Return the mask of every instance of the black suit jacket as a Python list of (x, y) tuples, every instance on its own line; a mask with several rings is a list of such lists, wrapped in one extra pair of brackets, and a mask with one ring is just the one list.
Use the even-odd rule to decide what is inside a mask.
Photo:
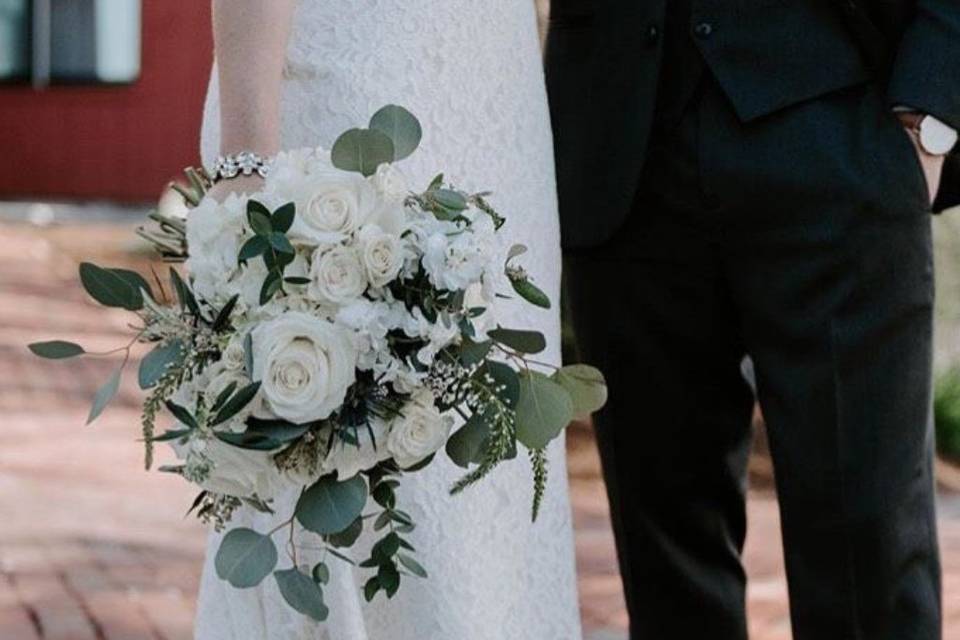
[[(708, 37), (697, 38), (697, 45), (742, 122), (750, 122), (808, 99), (873, 79), (886, 84), (890, 105), (905, 105), (936, 116), (960, 130), (960, 0), (693, 0), (697, 21), (710, 24)], [(546, 46), (546, 72), (553, 124), (564, 246), (573, 247), (597, 245), (615, 234), (631, 209), (648, 142), (660, 68), (665, 0), (553, 0)], [(947, 176), (938, 206), (960, 202), (960, 177)]]

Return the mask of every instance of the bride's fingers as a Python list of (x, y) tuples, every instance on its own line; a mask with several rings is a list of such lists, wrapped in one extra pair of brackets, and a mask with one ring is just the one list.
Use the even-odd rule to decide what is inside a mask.
[(245, 193), (249, 195), (259, 192), (263, 189), (264, 181), (259, 175), (253, 175), (249, 176), (239, 176), (232, 179), (222, 180), (216, 183), (209, 191), (207, 195), (218, 202), (223, 202), (229, 195), (234, 193), (239, 194)]

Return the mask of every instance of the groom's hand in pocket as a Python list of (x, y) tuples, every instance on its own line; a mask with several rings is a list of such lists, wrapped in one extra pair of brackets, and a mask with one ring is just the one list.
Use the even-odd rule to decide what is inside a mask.
[(915, 113), (896, 113), (900, 120), (915, 149), (926, 180), (930, 204), (934, 203), (939, 189), (946, 156), (929, 154), (922, 146), (916, 128), (920, 115)]

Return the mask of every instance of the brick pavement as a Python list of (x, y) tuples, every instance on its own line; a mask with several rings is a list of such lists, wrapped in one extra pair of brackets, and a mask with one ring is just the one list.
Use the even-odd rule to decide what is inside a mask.
[[(75, 282), (76, 259), (95, 251), (109, 265), (130, 259), (128, 229), (93, 225), (39, 230), (26, 226), (0, 222), (0, 418), (0, 640), (184, 640), (188, 637), (205, 535), (199, 523), (181, 517), (192, 496), (189, 487), (162, 474), (142, 472), (137, 432), (137, 390), (130, 379), (116, 402), (94, 427), (83, 427), (89, 398), (117, 361), (47, 363), (34, 359), (23, 347), (30, 341), (55, 337), (78, 340), (91, 347), (115, 347), (124, 327), (125, 315), (106, 312), (86, 302)], [(589, 640), (624, 640), (626, 621), (595, 453), (587, 433), (574, 431), (571, 442), (570, 464), (577, 533), (582, 618)], [(747, 563), (750, 575), (751, 637), (755, 640), (789, 640), (776, 504), (768, 492), (756, 490), (751, 497)], [(960, 503), (950, 498), (942, 510), (948, 640), (960, 640)]]

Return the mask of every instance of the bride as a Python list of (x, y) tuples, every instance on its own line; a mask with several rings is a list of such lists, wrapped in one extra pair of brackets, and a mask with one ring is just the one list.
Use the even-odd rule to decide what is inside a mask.
[[(423, 189), (442, 167), (448, 180), (465, 189), (497, 187), (492, 199), (509, 219), (506, 237), (532, 247), (525, 264), (552, 300), (559, 300), (560, 250), (551, 138), (533, 0), (213, 0), (217, 65), (211, 79), (202, 136), (204, 162), (209, 167), (217, 156), (249, 151), (268, 157), (282, 149), (331, 145), (337, 133), (366, 122), (376, 109), (391, 102), (404, 105), (425, 124), (420, 151), (400, 165), (412, 185)], [(361, 573), (346, 563), (337, 563), (325, 592), (332, 616), (320, 625), (290, 610), (271, 581), (240, 591), (217, 578), (210, 553), (200, 589), (195, 638), (200, 640), (293, 639), (332, 640), (568, 640), (580, 638), (570, 514), (562, 442), (555, 442), (550, 452), (552, 477), (538, 522), (530, 523), (529, 465), (506, 464), (464, 498), (449, 496), (449, 488), (462, 471), (444, 458), (408, 478), (401, 498), (420, 526), (410, 537), (431, 577), (410, 582), (390, 601), (381, 594), (369, 604), (361, 600)], [(504, 304), (505, 324), (538, 329), (549, 338), (548, 359), (559, 361), (560, 334), (558, 312)], [(219, 181), (211, 197), (259, 191), (258, 176)], [(270, 516), (244, 512), (234, 516), (234, 524), (267, 530)]]

